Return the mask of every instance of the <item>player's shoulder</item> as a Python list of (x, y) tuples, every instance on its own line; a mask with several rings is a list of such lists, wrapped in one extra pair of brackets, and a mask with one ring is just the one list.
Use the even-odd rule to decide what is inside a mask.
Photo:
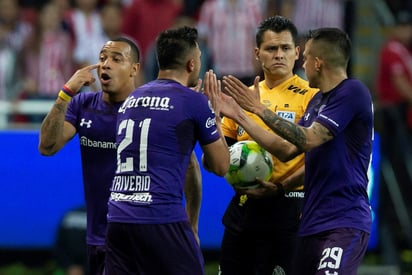
[(302, 77), (296, 74), (294, 76), (289, 79), (289, 83), (288, 88), (289, 89), (293, 90), (294, 92), (305, 96), (312, 97), (318, 92), (319, 92), (319, 89), (315, 88), (311, 88), (308, 81)]
[(366, 84), (359, 79), (355, 78), (348, 78), (342, 82), (342, 86), (349, 92), (356, 91), (358, 91), (368, 96), (369, 97), (371, 97), (371, 93), (370, 93), (369, 89)]
[(88, 91), (84, 91), (86, 92), (81, 92), (74, 97), (73, 97), (72, 101), (74, 104), (87, 105), (98, 104), (102, 99), (102, 91), (96, 92)]
[(296, 74), (289, 80), (293, 83), (304, 88), (310, 89), (312, 90), (316, 90), (318, 89), (310, 88), (308, 80), (301, 76), (297, 74)]
[(138, 98), (158, 97), (167, 98), (171, 101), (178, 101), (182, 103), (185, 102), (190, 102), (189, 106), (196, 105), (199, 100), (202, 101), (208, 98), (202, 93), (196, 91), (177, 82), (173, 80), (165, 79), (158, 79), (147, 83), (141, 86), (134, 91), (129, 95), (129, 98), (134, 97), (135, 99)]
[(165, 89), (171, 91), (184, 91), (191, 90), (191, 89), (174, 80), (170, 79), (156, 79), (154, 80), (149, 82), (139, 87), (136, 91), (141, 90), (145, 91), (146, 90), (163, 90)]
[[(369, 110), (372, 103), (372, 97), (369, 88), (361, 80), (354, 78), (347, 78), (337, 85), (333, 90), (329, 98), (332, 101), (340, 102), (339, 106), (343, 106), (343, 102), (346, 102), (347, 105), (356, 110), (356, 106), (362, 108), (360, 109), (366, 108)], [(352, 99), (356, 98), (356, 100)]]
[(80, 92), (80, 93), (75, 96), (77, 96), (81, 99), (79, 100), (88, 100), (92, 99), (101, 98), (101, 96), (103, 92), (101, 91), (96, 92), (92, 91), (83, 91), (85, 92)]

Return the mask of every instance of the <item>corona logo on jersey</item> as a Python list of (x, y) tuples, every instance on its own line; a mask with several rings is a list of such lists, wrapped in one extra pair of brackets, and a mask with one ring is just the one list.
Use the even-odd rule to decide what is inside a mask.
[(125, 113), (126, 110), (130, 108), (136, 108), (141, 107), (148, 108), (152, 110), (163, 110), (168, 111), (169, 109), (173, 109), (173, 106), (169, 106), (170, 101), (170, 97), (148, 96), (144, 96), (135, 98), (134, 96), (129, 96), (125, 101), (119, 109), (118, 113)]

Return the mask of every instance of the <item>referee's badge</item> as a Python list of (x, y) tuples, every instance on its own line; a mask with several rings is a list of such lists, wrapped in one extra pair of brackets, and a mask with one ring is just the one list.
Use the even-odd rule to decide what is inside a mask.
[(295, 122), (296, 114), (295, 112), (285, 111), (277, 111), (276, 114), (280, 117), (284, 119), (294, 123)]

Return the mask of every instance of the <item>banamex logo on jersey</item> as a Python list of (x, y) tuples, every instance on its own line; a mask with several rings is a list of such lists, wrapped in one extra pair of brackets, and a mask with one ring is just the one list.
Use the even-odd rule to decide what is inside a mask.
[(92, 140), (88, 138), (85, 136), (80, 136), (80, 144), (81, 146), (97, 148), (108, 149), (117, 149), (117, 146), (115, 142), (111, 142), (98, 140)]
[(135, 98), (134, 96), (129, 96), (123, 104), (119, 109), (118, 113), (125, 113), (126, 110), (130, 108), (136, 108), (140, 107), (149, 108), (153, 110), (163, 110), (167, 111), (174, 108), (168, 104), (170, 103), (170, 97), (165, 97), (149, 96), (139, 97)]

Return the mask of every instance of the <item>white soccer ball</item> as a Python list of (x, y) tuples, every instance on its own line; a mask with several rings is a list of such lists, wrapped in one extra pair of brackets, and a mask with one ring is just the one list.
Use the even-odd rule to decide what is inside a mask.
[(266, 181), (270, 179), (273, 169), (273, 165), (272, 156), (258, 144), (254, 141), (240, 141), (229, 147), (230, 155), (230, 166), (229, 170), (225, 176), (225, 179), (233, 186), (240, 189), (254, 188), (259, 185), (255, 183), (256, 178)]

